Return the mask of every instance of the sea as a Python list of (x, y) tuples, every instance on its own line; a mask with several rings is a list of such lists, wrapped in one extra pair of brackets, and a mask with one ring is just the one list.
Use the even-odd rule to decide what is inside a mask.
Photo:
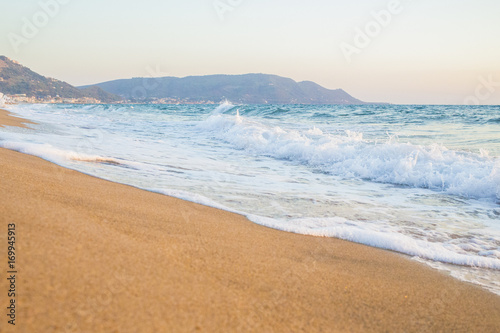
[(0, 128), (0, 146), (40, 157), (65, 167), (105, 179), (242, 214), (255, 223), (284, 231), (320, 237), (333, 237), (401, 253), (461, 280), (474, 283), (500, 296), (500, 106), (362, 105), (239, 105), (226, 101), (218, 105), (107, 105), (31, 104), (9, 105), (6, 109), (37, 123), (29, 129), (10, 127)]

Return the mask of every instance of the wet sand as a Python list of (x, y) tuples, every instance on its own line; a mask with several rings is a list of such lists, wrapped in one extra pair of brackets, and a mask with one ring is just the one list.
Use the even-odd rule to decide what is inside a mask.
[(29, 120), (17, 117), (11, 113), (5, 110), (1, 109), (0, 110), (0, 127), (10, 126), (14, 126), (26, 128), (28, 127), (24, 124), (35, 124), (35, 123)]
[[(39, 158), (0, 148), (0, 214), (1, 228), (0, 257), (2, 276), (6, 276), (7, 224), (16, 224), (16, 303), (16, 327), (8, 326), (6, 313), (8, 281), (2, 277), (0, 284), (3, 313), (0, 325), (0, 332), (189, 332), (254, 331), (258, 332), (325, 331), (389, 331), (393, 332), (452, 331), (499, 332), (500, 328), (500, 297), (473, 285), (461, 282), (399, 254), (331, 238), (320, 238), (288, 233), (259, 226), (238, 215), (96, 178), (52, 164)], [(0, 121), (5, 125), (21, 124), (23, 120), (0, 113)]]

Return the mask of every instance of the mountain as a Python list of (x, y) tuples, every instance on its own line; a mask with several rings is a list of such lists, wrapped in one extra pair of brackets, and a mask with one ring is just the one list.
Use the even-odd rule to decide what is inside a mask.
[[(341, 89), (331, 90), (309, 81), (297, 82), (289, 78), (265, 74), (245, 74), (243, 75), (222, 75), (192, 76), (181, 78), (173, 77), (151, 78), (137, 78), (116, 80), (100, 83), (95, 85), (106, 91), (123, 97), (128, 100), (141, 101), (160, 99), (172, 99), (187, 102), (201, 102), (206, 101), (219, 102), (225, 98), (234, 103), (261, 104), (269, 103), (274, 104), (366, 104), (353, 97)], [(83, 86), (84, 89), (90, 86)]]
[(353, 97), (341, 89), (331, 90), (309, 81), (297, 82), (289, 78), (265, 74), (223, 75), (192, 76), (181, 78), (173, 77), (151, 78), (135, 78), (110, 81), (88, 86), (75, 87), (65, 82), (42, 76), (4, 56), (0, 56), (0, 92), (9, 95), (24, 94), (28, 97), (36, 97), (42, 99), (58, 97), (66, 99), (77, 99), (88, 98), (107, 103), (112, 103), (124, 99), (136, 102), (183, 102), (190, 103), (219, 102), (226, 99), (234, 103), (261, 104), (366, 104)]
[(4, 56), (0, 56), (0, 92), (11, 95), (20, 94), (25, 94), (29, 97), (47, 98), (49, 96), (54, 97), (58, 96), (62, 98), (82, 98), (87, 97), (96, 99), (106, 103), (115, 102), (122, 98), (107, 92), (98, 87), (88, 87), (85, 89), (79, 89), (65, 82), (50, 78), (45, 77), (34, 72), (28, 68), (21, 65), (17, 62), (10, 59)]

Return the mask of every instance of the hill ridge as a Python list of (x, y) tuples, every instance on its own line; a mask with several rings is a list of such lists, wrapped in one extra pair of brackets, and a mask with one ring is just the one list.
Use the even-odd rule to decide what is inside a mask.
[(121, 100), (120, 97), (107, 92), (98, 87), (88, 87), (84, 89), (79, 89), (63, 81), (41, 75), (22, 65), (20, 63), (5, 56), (0, 56), (0, 92), (7, 95), (25, 95), (28, 97), (35, 97), (39, 99), (59, 98), (78, 99), (83, 99), (88, 98), (100, 102), (115, 102)]
[[(305, 81), (297, 82), (292, 79), (272, 74), (253, 73), (233, 75), (227, 74), (199, 75), (180, 77), (167, 76), (154, 78), (150, 77), (137, 77), (129, 79), (119, 79), (94, 84), (104, 90), (130, 100), (139, 101), (161, 99), (181, 100), (185, 102), (201, 102), (205, 101), (218, 102), (225, 99), (235, 103), (258, 104), (364, 104), (367, 103), (353, 97), (342, 89), (327, 89), (312, 81)], [(79, 88), (86, 88), (90, 86), (82, 86)]]
[(293, 79), (273, 74), (253, 73), (233, 75), (229, 74), (195, 75), (180, 77), (167, 76), (155, 78), (151, 77), (139, 77), (128, 79), (121, 79), (103, 82), (97, 84), (75, 87), (63, 81), (43, 76), (22, 65), (18, 62), (0, 55), (0, 92), (9, 95), (25, 95), (36, 102), (62, 102), (78, 100), (82, 102), (124, 103), (128, 102), (149, 103), (218, 103), (225, 99), (234, 103), (251, 104), (368, 104), (353, 97), (342, 89), (327, 89), (312, 81), (303, 81), (297, 82)]

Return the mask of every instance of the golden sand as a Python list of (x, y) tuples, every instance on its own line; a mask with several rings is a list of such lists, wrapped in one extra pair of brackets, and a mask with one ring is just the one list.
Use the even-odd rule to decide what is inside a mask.
[[(63, 168), (38, 158), (0, 148), (0, 240), (1, 301), (0, 332), (219, 332), (252, 331), (256, 332), (379, 331), (402, 332), (449, 331), (500, 332), (500, 297), (472, 285), (459, 281), (395, 253), (331, 238), (321, 238), (288, 233), (259, 226), (238, 215), (96, 178)], [(9, 222), (16, 224), (17, 290), (16, 327), (7, 324), (6, 235)]]
[(17, 117), (13, 115), (9, 112), (5, 110), (1, 109), (0, 110), (0, 127), (11, 126), (15, 126), (20, 127), (27, 128), (26, 123), (31, 124), (35, 124), (35, 123), (29, 120)]

